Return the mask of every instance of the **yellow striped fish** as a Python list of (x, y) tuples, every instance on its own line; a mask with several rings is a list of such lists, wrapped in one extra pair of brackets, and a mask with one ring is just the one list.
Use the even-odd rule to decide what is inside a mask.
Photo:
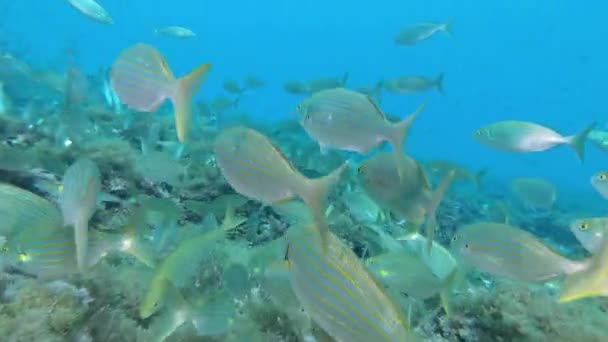
[(415, 339), (400, 311), (375, 280), (367, 271), (355, 254), (334, 235), (329, 232), (327, 252), (320, 248), (320, 237), (311, 225), (292, 227), (288, 233), (288, 243), (285, 255), (289, 269), (290, 284), (301, 304), (315, 322), (337, 341), (360, 342), (379, 341), (414, 341)]
[(0, 183), (0, 219), (0, 235), (9, 236), (17, 233), (21, 230), (26, 230), (31, 227), (35, 227), (41, 225), (46, 225), (50, 228), (60, 226), (64, 223), (61, 214), (49, 201), (30, 192), (9, 184)]
[[(21, 268), (25, 271), (42, 277), (59, 276), (77, 272), (75, 231), (64, 226), (59, 210), (46, 200), (34, 194), (8, 184), (0, 184), (0, 214), (3, 219), (0, 223), (0, 232), (6, 235), (7, 242), (3, 247), (2, 252), (14, 266)], [(107, 234), (96, 233), (91, 235), (86, 243), (89, 250), (85, 265), (89, 266), (95, 264), (116, 241), (115, 237)]]
[(37, 226), (22, 232), (16, 236), (11, 238), (7, 244), (7, 250), (12, 260), (16, 262), (15, 266), (20, 268), (27, 272), (42, 276), (74, 273), (77, 269), (76, 260), (76, 251), (73, 231), (71, 231), (60, 226), (52, 228), (43, 226)]
[(87, 270), (85, 265), (87, 258), (88, 236), (88, 223), (95, 211), (101, 187), (101, 179), (100, 172), (95, 163), (88, 159), (80, 159), (70, 166), (63, 177), (62, 188), (59, 198), (59, 202), (65, 225), (72, 226), (74, 230), (74, 234), (78, 267), (81, 272)]
[(348, 164), (344, 164), (327, 176), (315, 179), (308, 179), (294, 167), (281, 152), (266, 136), (252, 129), (242, 126), (234, 126), (223, 131), (216, 139), (214, 149), (217, 162), (223, 175), (236, 192), (244, 196), (258, 200), (266, 204), (273, 204), (286, 201), (296, 197), (302, 199), (309, 207), (317, 224), (324, 238), (327, 231), (324, 212), (324, 204), (327, 194), (333, 185), (338, 182), (341, 174), (346, 168)]
[(342, 88), (335, 88), (317, 92), (300, 103), (296, 109), (299, 123), (312, 138), (317, 141), (322, 149), (328, 147), (365, 154), (385, 140), (390, 142), (393, 149), (393, 154), (397, 162), (399, 177), (403, 176), (405, 170), (401, 169), (402, 143), (414, 120), (424, 107), (423, 104), (413, 113), (398, 123), (391, 123), (370, 97), (355, 91)]
[(583, 261), (570, 260), (554, 251), (531, 233), (509, 225), (491, 222), (482, 222), (461, 227), (454, 236), (451, 246), (452, 253), (461, 261), (477, 268), (482, 271), (520, 281), (535, 282), (544, 282), (566, 274), (577, 272), (587, 267), (588, 263)]
[(185, 143), (188, 137), (192, 108), (192, 99), (202, 84), (211, 64), (201, 64), (186, 75), (180, 78), (175, 78), (163, 56), (154, 47), (141, 43), (137, 43), (121, 52), (113, 64), (110, 73), (111, 84), (122, 103), (126, 104), (130, 108), (138, 111), (153, 112), (168, 98), (173, 103), (177, 135), (180, 142)]
[(604, 240), (596, 254), (590, 259), (588, 267), (578, 272), (566, 276), (561, 287), (559, 301), (563, 303), (588, 297), (601, 296), (605, 297), (608, 296), (608, 240)]

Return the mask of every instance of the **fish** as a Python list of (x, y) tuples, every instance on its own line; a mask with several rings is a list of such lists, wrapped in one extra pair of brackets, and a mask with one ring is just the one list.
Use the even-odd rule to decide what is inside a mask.
[(342, 88), (337, 88), (318, 92), (298, 104), (296, 108), (296, 114), (300, 124), (311, 138), (318, 142), (322, 150), (332, 148), (365, 154), (385, 140), (392, 145), (393, 152), (400, 178), (404, 176), (400, 160), (402, 153), (403, 141), (416, 117), (424, 108), (424, 102), (414, 112), (398, 123), (389, 122), (384, 114), (369, 97), (358, 92)]
[(72, 226), (74, 230), (74, 234), (77, 258), (77, 262), (80, 272), (86, 271), (86, 265), (88, 241), (88, 223), (95, 211), (98, 203), (101, 190), (101, 177), (100, 172), (96, 164), (89, 159), (81, 158), (71, 165), (65, 172), (62, 182), (62, 189), (59, 195), (59, 203), (63, 217), (64, 225)]
[(257, 89), (265, 86), (265, 83), (257, 77), (253, 75), (247, 75), (243, 78), (243, 82), (246, 89)]
[(564, 275), (575, 273), (588, 266), (588, 262), (571, 260), (559, 254), (531, 233), (516, 227), (505, 224), (490, 222), (481, 222), (460, 227), (453, 236), (450, 248), (451, 252), (462, 263), (475, 267), (481, 271), (523, 282), (544, 282), (552, 280)]
[(349, 77), (349, 73), (345, 73), (341, 78), (335, 77), (325, 77), (308, 81), (307, 83), (307, 87), (311, 93), (315, 94), (314, 93), (322, 91), (336, 88), (345, 87), (347, 81)]
[(355, 218), (357, 222), (364, 224), (370, 224), (375, 223), (381, 218), (381, 209), (375, 201), (362, 191), (353, 191), (345, 192), (342, 197), (344, 203), (353, 218)]
[(487, 171), (485, 168), (473, 173), (465, 167), (458, 164), (452, 161), (446, 160), (429, 160), (421, 162), (422, 167), (426, 170), (428, 174), (443, 177), (450, 172), (454, 170), (454, 181), (464, 181), (473, 183), (476, 187), (480, 187), (481, 179), (486, 175)]
[(510, 186), (511, 193), (520, 201), (527, 206), (535, 209), (550, 210), (553, 206), (557, 197), (557, 191), (556, 186), (552, 183), (540, 178), (528, 178), (521, 177), (512, 180)]
[(560, 289), (559, 302), (564, 303), (588, 297), (604, 296), (608, 296), (608, 239), (601, 242), (601, 246), (597, 253), (589, 260), (589, 266), (575, 273), (569, 274), (565, 277)]
[(407, 235), (397, 239), (400, 243), (400, 248), (390, 249), (386, 252), (367, 259), (365, 264), (377, 278), (386, 286), (420, 300), (424, 300), (435, 296), (440, 295), (443, 308), (447, 314), (451, 314), (449, 294), (457, 283), (458, 276), (460, 273), (457, 262), (450, 252), (438, 243), (434, 242), (430, 253), (426, 253), (427, 239), (417, 233)]
[(435, 79), (431, 79), (424, 76), (417, 75), (405, 76), (394, 79), (383, 81), (380, 83), (382, 88), (389, 92), (399, 94), (403, 94), (423, 92), (435, 88), (442, 94), (444, 93), (443, 83), (445, 75), (445, 73), (440, 73)]
[(270, 141), (268, 137), (257, 131), (243, 126), (233, 126), (222, 131), (215, 140), (214, 149), (217, 163), (225, 179), (236, 192), (246, 197), (271, 205), (290, 200), (297, 197), (301, 199), (309, 207), (318, 226), (324, 237), (327, 233), (327, 225), (325, 221), (324, 208), (325, 200), (330, 189), (340, 180), (340, 176), (348, 166), (348, 162), (343, 164), (328, 175), (320, 178), (310, 179), (306, 177), (296, 169), (277, 147)]
[(20, 230), (30, 226), (45, 225), (52, 227), (63, 225), (63, 219), (56, 207), (47, 200), (31, 192), (9, 184), (4, 183), (0, 183), (0, 217), (3, 217), (0, 221), (0, 235), (5, 236), (9, 236)]
[(229, 109), (234, 109), (238, 108), (238, 104), (239, 102), (238, 98), (236, 99), (230, 99), (226, 97), (221, 96), (216, 98), (212, 101), (212, 102), (210, 106), (212, 110), (216, 115), (220, 115)]
[(591, 177), (591, 182), (592, 186), (604, 199), (608, 199), (608, 171), (599, 171)]
[[(40, 277), (49, 278), (64, 276), (78, 272), (75, 231), (64, 226), (62, 214), (54, 205), (47, 200), (26, 190), (7, 184), (0, 183), (0, 215), (3, 219), (0, 223), (0, 234), (6, 237), (6, 242), (2, 247), (2, 255), (8, 259), (15, 267)], [(94, 266), (117, 241), (113, 235), (98, 233), (89, 234), (89, 239), (85, 241), (89, 252), (85, 263), (87, 267)]]
[(447, 32), (451, 37), (451, 22), (446, 22), (444, 23), (422, 23), (407, 27), (403, 29), (395, 36), (394, 40), (396, 44), (406, 46), (411, 46), (417, 43), (428, 39), (440, 32)]
[(608, 151), (608, 131), (602, 130), (592, 129), (589, 133), (587, 137), (589, 141), (590, 141), (598, 148), (604, 151)]
[(164, 310), (151, 320), (148, 331), (153, 341), (162, 342), (172, 335), (177, 329), (187, 322), (191, 322), (199, 336), (218, 336), (226, 333), (232, 324), (232, 319), (236, 311), (234, 300), (227, 291), (223, 290), (216, 292), (198, 295), (198, 298), (188, 300), (183, 295), (180, 290), (171, 284), (167, 284), (166, 295), (166, 304)]
[(510, 224), (510, 217), (508, 208), (504, 201), (500, 200), (494, 200), (490, 204), (485, 205), (485, 211), (486, 217), (489, 221), (499, 223)]
[(302, 82), (296, 81), (288, 81), (283, 84), (283, 89), (288, 93), (296, 95), (307, 94), (311, 93), (311, 91), (308, 85)]
[(160, 310), (165, 305), (167, 291), (173, 286), (180, 288), (184, 286), (186, 282), (190, 281), (193, 274), (198, 268), (202, 260), (205, 260), (211, 257), (222, 247), (222, 243), (226, 236), (226, 232), (236, 227), (246, 220), (243, 218), (234, 216), (233, 207), (230, 205), (226, 207), (226, 214), (224, 219), (219, 227), (213, 225), (206, 227), (206, 231), (187, 238), (180, 242), (177, 247), (158, 264), (139, 307), (139, 312), (140, 318), (145, 319)]
[(5, 93), (4, 88), (4, 83), (0, 81), (0, 116), (8, 116), (12, 115), (14, 110), (14, 106), (13, 102), (9, 96)]
[(123, 110), (122, 105), (118, 96), (115, 91), (110, 84), (109, 73), (106, 75), (104, 75), (102, 92), (103, 94), (106, 106), (114, 111), (114, 113), (119, 115), (123, 114)]
[(454, 173), (449, 172), (435, 190), (431, 190), (426, 174), (416, 160), (405, 154), (400, 158), (404, 177), (400, 180), (397, 170), (390, 161), (391, 155), (384, 152), (377, 154), (361, 163), (357, 169), (357, 181), (365, 191), (380, 207), (388, 209), (399, 218), (407, 220), (410, 225), (416, 228), (426, 221), (426, 235), (429, 242), (429, 249), (437, 224), (435, 212), (452, 180)]
[(245, 88), (241, 87), (238, 83), (237, 81), (231, 80), (225, 80), (223, 84), (223, 89), (228, 92), (234, 94), (238, 95), (242, 94), (245, 90)]
[(185, 27), (179, 26), (169, 26), (156, 29), (154, 31), (155, 35), (160, 35), (169, 37), (182, 38), (191, 38), (196, 37), (196, 33), (189, 29)]
[(552, 129), (532, 122), (511, 120), (493, 123), (478, 129), (474, 132), (473, 136), (476, 141), (484, 145), (500, 150), (511, 152), (539, 152), (547, 150), (559, 145), (568, 145), (574, 150), (579, 160), (583, 161), (584, 159), (586, 137), (596, 124), (594, 123), (590, 125), (575, 135), (565, 137)]
[(111, 85), (118, 95), (119, 99), (131, 109), (144, 112), (154, 112), (168, 98), (173, 104), (176, 129), (178, 138), (181, 143), (185, 143), (188, 139), (192, 110), (192, 99), (202, 84), (211, 66), (209, 63), (202, 64), (181, 78), (175, 78), (164, 57), (152, 46), (142, 43), (138, 43), (123, 50), (116, 59), (111, 67), (110, 73)]
[(587, 251), (593, 254), (598, 253), (605, 238), (608, 234), (608, 218), (604, 217), (591, 217), (589, 218), (577, 219), (570, 224), (570, 229), (576, 238)]
[(94, 0), (67, 0), (70, 5), (71, 5), (80, 12), (84, 15), (100, 23), (105, 24), (113, 24), (113, 20), (108, 11), (104, 9), (101, 5)]
[(320, 246), (320, 236), (317, 229), (312, 225), (289, 228), (285, 258), (289, 271), (289, 278), (293, 291), (304, 309), (318, 325), (334, 339), (338, 341), (412, 341), (416, 339), (398, 308), (353, 252), (333, 234), (329, 233), (329, 247), (325, 252)]

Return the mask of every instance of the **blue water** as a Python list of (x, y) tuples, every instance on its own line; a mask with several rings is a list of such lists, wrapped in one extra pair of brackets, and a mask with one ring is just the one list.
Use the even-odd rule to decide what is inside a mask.
[[(285, 93), (282, 84), (290, 80), (309, 80), (324, 77), (340, 77), (348, 71), (347, 87), (372, 86), (384, 79), (407, 75), (423, 75), (432, 78), (445, 71), (444, 95), (434, 91), (410, 95), (383, 94), (380, 106), (385, 112), (402, 117), (413, 111), (422, 101), (427, 101), (426, 107), (415, 123), (406, 142), (406, 151), (418, 159), (446, 159), (458, 162), (474, 170), (489, 167), (486, 187), (501, 187), (513, 177), (540, 177), (558, 184), (558, 202), (581, 202), (600, 209), (605, 201), (591, 188), (590, 176), (606, 167), (607, 154), (588, 143), (585, 162), (581, 165), (570, 148), (563, 146), (540, 153), (518, 154), (500, 152), (478, 144), (471, 137), (475, 129), (493, 122), (507, 119), (533, 121), (552, 128), (565, 135), (575, 134), (594, 121), (602, 129), (608, 129), (604, 91), (608, 69), (608, 50), (605, 46), (608, 3), (596, 0), (580, 2), (562, 0), (462, 1), (400, 1), (304, 0), (296, 1), (266, 0), (199, 1), (193, 0), (98, 0), (114, 19), (114, 25), (102, 25), (80, 14), (64, 0), (0, 0), (0, 41), (5, 41), (10, 52), (40, 68), (64, 70), (67, 49), (74, 51), (77, 66), (88, 73), (109, 67), (121, 50), (139, 41), (151, 44), (160, 50), (177, 76), (202, 63), (209, 62), (214, 66), (196, 98), (210, 100), (224, 94), (221, 83), (230, 79), (240, 80), (244, 75), (254, 74), (267, 85), (244, 95), (238, 106), (260, 123), (288, 119), (302, 97)], [(397, 46), (392, 39), (403, 27), (425, 21), (453, 22), (453, 36), (441, 33), (412, 47)], [(186, 26), (197, 33), (197, 38), (186, 40), (155, 36), (153, 29), (170, 25)]]
[[(445, 96), (434, 93), (406, 96), (385, 95), (382, 108), (389, 113), (404, 115), (428, 97), (428, 106), (417, 122), (408, 142), (408, 149), (414, 156), (457, 160), (472, 167), (491, 166), (494, 175), (513, 176), (540, 176), (591, 195), (588, 177), (603, 166), (605, 154), (589, 146), (586, 164), (581, 166), (566, 147), (542, 153), (526, 155), (500, 153), (478, 145), (469, 136), (480, 125), (503, 119), (532, 120), (552, 127), (565, 134), (571, 134), (593, 121), (605, 126), (604, 106), (601, 93), (608, 67), (605, 63), (608, 53), (601, 42), (605, 39), (606, 27), (603, 21), (608, 5), (595, 0), (583, 4), (572, 1), (510, 1), (504, 4), (480, 1), (383, 1), (375, 5), (361, 1), (268, 1), (174, 1), (108, 0), (100, 2), (114, 17), (115, 25), (101, 25), (81, 15), (64, 1), (5, 1), (2, 28), (12, 46), (27, 49), (27, 58), (43, 66), (62, 68), (66, 46), (76, 48), (79, 66), (90, 72), (109, 65), (121, 49), (140, 41), (151, 43), (162, 51), (177, 75), (202, 62), (213, 62), (213, 70), (199, 96), (209, 98), (221, 93), (221, 82), (253, 72), (270, 85), (245, 99), (241, 105), (258, 120), (268, 121), (287, 117), (299, 98), (284, 93), (280, 85), (286, 80), (350, 74), (349, 85), (374, 85), (379, 79), (409, 74), (435, 75), (446, 71)], [(401, 27), (415, 22), (453, 20), (454, 36), (441, 35), (413, 47), (399, 47), (391, 39)], [(178, 40), (153, 36), (153, 28), (172, 24), (187, 26), (199, 34), (194, 40)]]

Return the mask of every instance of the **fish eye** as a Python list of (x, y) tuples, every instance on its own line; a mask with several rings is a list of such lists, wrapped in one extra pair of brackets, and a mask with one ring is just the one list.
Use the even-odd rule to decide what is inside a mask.
[(300, 103), (301, 104), (298, 104), (296, 108), (297, 110), (301, 110), (303, 107), (304, 106)]
[(17, 257), (20, 262), (26, 262), (28, 259), (28, 255), (26, 253), (20, 252), (22, 253), (19, 253)]
[(469, 248), (469, 244), (465, 244), (465, 248), (468, 249)]
[(589, 229), (589, 224), (585, 221), (584, 221), (580, 223), (579, 228), (580, 230), (585, 231)]
[(358, 166), (356, 170), (357, 174), (361, 174), (362, 172), (362, 166)]
[(608, 178), (607, 177), (606, 173), (602, 173), (598, 174), (597, 178), (602, 181), (604, 181)]
[(478, 136), (482, 136), (483, 134), (483, 130), (481, 129), (479, 129), (475, 131), (475, 135)]
[(455, 235), (452, 237), (452, 241), (455, 241), (453, 242), (458, 241), (458, 237), (459, 236)]

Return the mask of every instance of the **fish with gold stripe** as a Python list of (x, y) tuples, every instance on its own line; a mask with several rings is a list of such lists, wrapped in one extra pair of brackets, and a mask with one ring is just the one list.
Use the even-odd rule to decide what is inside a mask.
[(376, 341), (413, 341), (417, 340), (398, 308), (353, 252), (333, 234), (329, 233), (327, 252), (321, 249), (317, 230), (311, 225), (291, 227), (288, 233), (285, 257), (289, 270), (289, 277), (292, 288), (302, 306), (315, 322), (337, 341), (361, 342)]

